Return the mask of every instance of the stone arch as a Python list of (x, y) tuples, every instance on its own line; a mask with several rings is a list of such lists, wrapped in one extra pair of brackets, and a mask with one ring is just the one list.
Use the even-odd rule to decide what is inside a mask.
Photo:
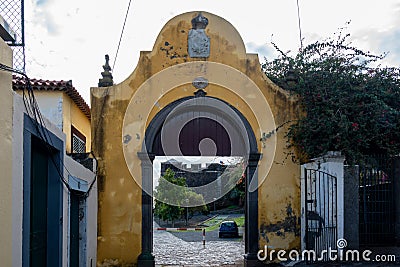
[[(199, 16), (199, 12), (190, 12), (176, 16), (165, 25), (157, 38), (152, 51), (142, 51), (136, 68), (126, 80), (118, 84), (108, 83), (99, 83), (100, 88), (91, 88), (92, 124), (92, 149), (99, 161), (98, 176), (98, 189), (99, 195), (97, 255), (98, 264), (106, 263), (110, 260), (117, 260), (123, 267), (138, 264), (138, 255), (142, 259), (146, 257), (141, 246), (146, 244), (140, 239), (147, 235), (142, 233), (142, 205), (152, 205), (143, 197), (142, 182), (146, 188), (146, 179), (142, 181), (142, 172), (151, 172), (153, 155), (142, 151), (147, 131), (156, 126), (150, 122), (155, 118), (174, 101), (185, 101), (206, 96), (225, 101), (232, 110), (236, 109), (248, 121), (247, 130), (251, 129), (254, 134), (253, 154), (249, 155), (249, 171), (258, 171), (257, 175), (259, 183), (255, 185), (255, 194), (250, 196), (248, 203), (258, 197), (258, 217), (251, 218), (258, 223), (256, 242), (247, 242), (246, 252), (253, 252), (267, 245), (279, 249), (295, 249), (300, 247), (299, 227), (298, 220), (300, 216), (300, 166), (290, 160), (295, 151), (288, 147), (286, 133), (292, 122), (296, 121), (302, 112), (296, 97), (283, 90), (274, 84), (261, 72), (258, 55), (246, 53), (243, 41), (234, 27), (224, 19), (208, 12), (201, 12), (210, 22), (204, 31), (209, 38), (210, 49), (208, 57), (192, 57), (188, 55), (188, 34), (193, 29), (191, 20)], [(247, 259), (256, 255), (248, 253)], [(109, 68), (106, 63), (104, 76)]]
[[(153, 244), (153, 234), (152, 223), (153, 215), (152, 211), (153, 203), (153, 197), (146, 192), (152, 192), (153, 184), (153, 179), (152, 162), (158, 154), (154, 152), (158, 149), (154, 145), (157, 139), (157, 134), (162, 128), (168, 116), (177, 106), (195, 98), (195, 96), (178, 99), (171, 103), (157, 113), (151, 121), (147, 128), (145, 137), (141, 152), (137, 153), (141, 161), (142, 175), (142, 251), (138, 259), (138, 266), (153, 266), (155, 261), (152, 254)], [(245, 219), (246, 226), (245, 239), (245, 261), (257, 261), (258, 241), (258, 220), (250, 220), (250, 218), (258, 218), (258, 190), (251, 192), (246, 190), (246, 196)], [(258, 179), (257, 168), (261, 155), (258, 151), (257, 142), (253, 129), (243, 114), (233, 106), (226, 102), (219, 99), (225, 106), (225, 108), (229, 109), (239, 116), (241, 122), (245, 126), (246, 136), (240, 136), (244, 139), (248, 139), (248, 165), (246, 169), (246, 176), (250, 179), (246, 179), (246, 189), (255, 178)], [(232, 113), (223, 112), (226, 117), (230, 117), (231, 124), (238, 117), (232, 118)], [(214, 99), (213, 98), (204, 96), (206, 98)]]
[[(196, 96), (189, 96), (176, 100), (169, 104), (159, 112), (155, 116), (151, 121), (146, 130), (145, 141), (143, 144), (147, 147), (142, 147), (142, 152), (148, 151), (148, 153), (154, 154), (155, 152), (151, 146), (156, 138), (157, 131), (154, 131), (154, 129), (161, 129), (162, 125), (170, 112), (177, 106), (188, 100), (194, 99)], [(253, 130), (250, 124), (243, 114), (236, 108), (225, 101), (221, 99), (213, 97), (207, 96), (207, 98), (213, 98), (224, 103), (228, 107), (238, 115), (241, 121), (245, 127), (247, 133), (251, 134), (251, 138), (249, 138), (250, 153), (258, 153), (257, 141)]]

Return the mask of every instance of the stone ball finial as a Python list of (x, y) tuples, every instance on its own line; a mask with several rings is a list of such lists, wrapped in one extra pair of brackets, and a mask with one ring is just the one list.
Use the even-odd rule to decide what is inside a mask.
[(192, 19), (191, 24), (192, 22), (192, 28), (195, 29), (204, 29), (206, 28), (208, 24), (208, 20), (207, 18), (203, 16), (201, 12), (199, 12), (199, 13), (196, 17)]

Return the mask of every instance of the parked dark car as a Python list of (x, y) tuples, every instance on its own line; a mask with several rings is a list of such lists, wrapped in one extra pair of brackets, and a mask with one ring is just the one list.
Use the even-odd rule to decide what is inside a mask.
[(238, 237), (238, 227), (235, 221), (226, 221), (222, 222), (219, 228), (219, 238), (225, 237), (227, 236), (234, 237)]

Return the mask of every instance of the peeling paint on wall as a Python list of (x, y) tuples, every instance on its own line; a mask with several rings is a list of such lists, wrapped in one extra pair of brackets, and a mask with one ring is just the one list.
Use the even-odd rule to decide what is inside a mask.
[[(222, 100), (234, 106), (248, 121), (257, 139), (257, 146), (263, 157), (259, 163), (259, 173), (266, 173), (266, 160), (273, 160), (272, 168), (266, 177), (259, 177), (260, 184), (258, 188), (258, 204), (259, 246), (263, 247), (267, 243), (276, 247), (289, 248), (300, 248), (300, 225), (299, 221), (300, 207), (300, 167), (295, 163), (287, 159), (287, 155), (294, 152), (287, 148), (286, 132), (289, 126), (285, 122), (296, 119), (300, 113), (300, 108), (295, 98), (272, 83), (261, 71), (258, 56), (246, 53), (244, 43), (235, 28), (228, 21), (209, 13), (202, 13), (210, 20), (205, 32), (210, 38), (210, 54), (206, 61), (200, 58), (190, 58), (187, 54), (188, 44), (187, 35), (192, 26), (191, 21), (198, 12), (190, 12), (178, 16), (170, 20), (162, 29), (151, 52), (142, 52), (136, 70), (123, 82), (108, 88), (108, 94), (104, 94), (104, 88), (92, 88), (92, 125), (100, 125), (92, 129), (94, 153), (99, 160), (99, 171), (98, 260), (99, 266), (109, 266), (109, 262), (123, 266), (129, 266), (135, 264), (141, 251), (141, 225), (142, 221), (141, 204), (141, 163), (137, 156), (137, 152), (141, 151), (144, 132), (158, 112), (176, 100), (193, 96), (197, 90), (192, 84), (193, 78), (185, 84), (176, 85), (168, 91), (168, 85), (179, 81), (181, 73), (167, 76), (164, 81), (150, 85), (142, 98), (135, 95), (149, 78), (172, 66), (187, 62), (215, 62), (226, 65), (246, 75), (259, 89), (259, 93), (268, 102), (277, 125), (285, 124), (280, 130), (273, 133), (277, 141), (274, 155), (267, 140), (263, 145), (262, 133), (268, 133), (274, 129), (262, 129), (259, 125), (270, 125), (265, 121), (258, 122), (257, 118), (265, 118), (266, 111), (261, 107), (251, 107), (243, 99), (254, 99), (256, 94), (250, 93), (248, 88), (239, 86), (234, 91), (217, 84), (210, 82), (206, 89), (208, 96)], [(193, 69), (196, 78), (209, 76), (225, 78), (226, 72), (211, 72), (204, 63), (201, 68)], [(131, 169), (138, 170), (131, 173), (126, 165), (122, 149), (131, 146), (130, 153), (132, 160), (127, 163)], [(133, 122), (123, 135), (123, 123), (125, 116), (129, 116)], [(126, 113), (130, 100), (135, 108)], [(229, 77), (232, 81), (236, 77)]]

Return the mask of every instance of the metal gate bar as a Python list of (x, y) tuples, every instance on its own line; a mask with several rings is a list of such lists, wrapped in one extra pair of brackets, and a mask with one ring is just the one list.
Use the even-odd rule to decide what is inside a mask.
[(317, 259), (320, 261), (328, 261), (328, 255), (323, 253), (324, 250), (328, 251), (328, 249), (336, 249), (337, 233), (337, 188), (336, 177), (319, 170), (305, 169), (305, 189), (306, 195), (305, 200), (306, 214), (305, 212), (306, 230), (306, 249), (315, 251), (316, 259), (307, 259), (308, 262), (313, 262)]
[(392, 161), (389, 157), (381, 156), (375, 156), (368, 159), (365, 164), (361, 165), (359, 177), (360, 184), (359, 191), (360, 214), (359, 223), (360, 246), (364, 247), (377, 246), (388, 246), (395, 245), (395, 223), (394, 200), (393, 172)]

